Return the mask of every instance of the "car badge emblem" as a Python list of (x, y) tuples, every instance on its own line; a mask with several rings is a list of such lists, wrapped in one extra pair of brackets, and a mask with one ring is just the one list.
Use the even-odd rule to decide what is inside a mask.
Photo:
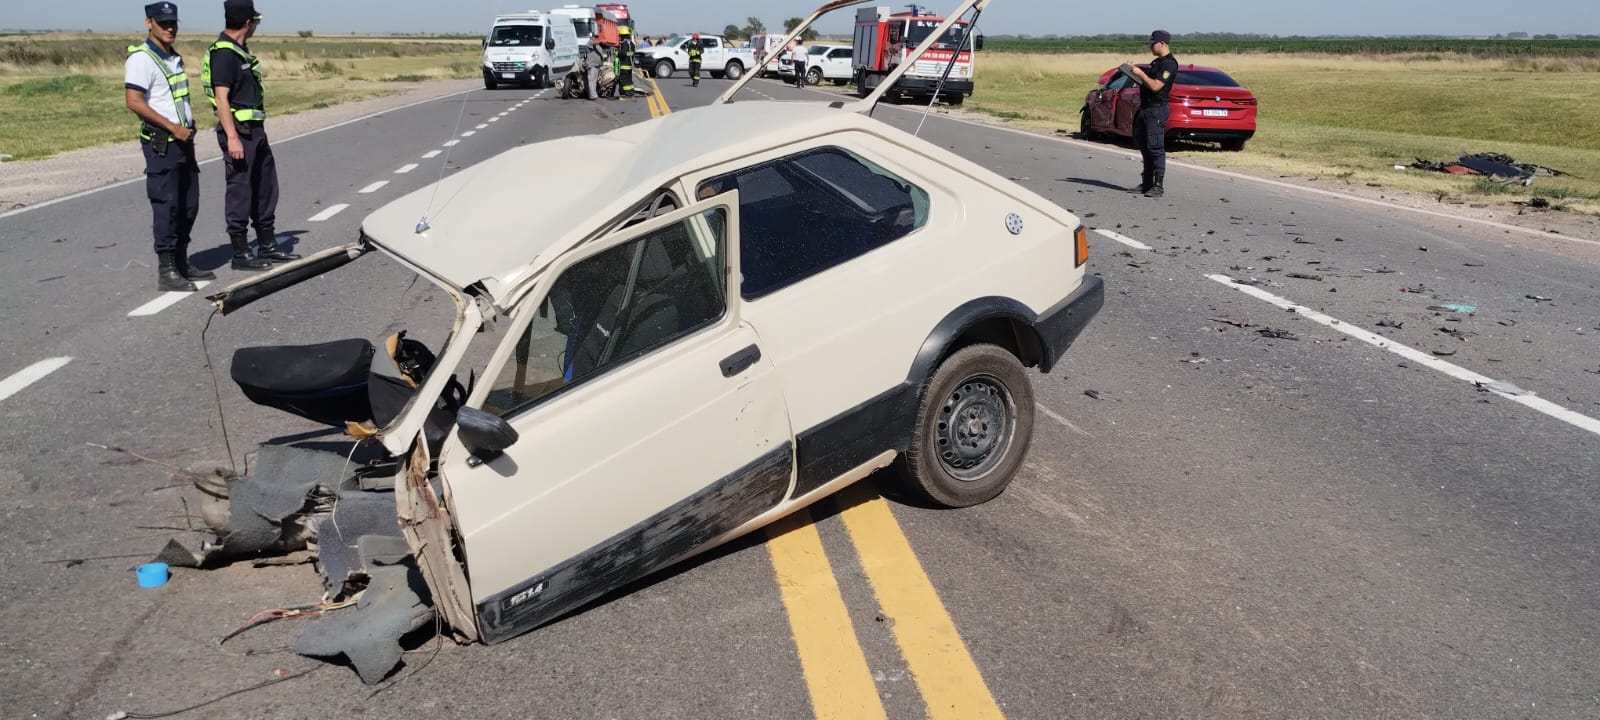
[(1024, 230), (1024, 224), (1021, 216), (1015, 213), (1009, 213), (1005, 219), (1006, 226), (1010, 233), (1014, 235), (1018, 235)]
[(1216, 96), (1218, 97), (1215, 97), (1215, 101), (1220, 102), (1222, 101), (1222, 98), (1220, 96)]

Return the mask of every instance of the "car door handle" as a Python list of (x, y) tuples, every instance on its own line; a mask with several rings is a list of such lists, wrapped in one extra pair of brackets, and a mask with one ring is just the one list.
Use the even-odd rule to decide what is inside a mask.
[(752, 345), (733, 354), (721, 361), (720, 366), (724, 377), (730, 378), (753, 366), (762, 357), (758, 345)]

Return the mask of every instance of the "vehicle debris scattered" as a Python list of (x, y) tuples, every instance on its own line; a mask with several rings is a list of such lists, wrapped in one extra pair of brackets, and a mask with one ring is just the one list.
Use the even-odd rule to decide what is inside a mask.
[(1397, 166), (1429, 171), (1472, 176), (1485, 176), (1491, 181), (1504, 184), (1531, 185), (1535, 177), (1550, 177), (1568, 175), (1564, 172), (1528, 163), (1518, 163), (1512, 156), (1496, 153), (1482, 153), (1470, 154), (1462, 153), (1455, 162), (1436, 162), (1418, 158), (1410, 166)]

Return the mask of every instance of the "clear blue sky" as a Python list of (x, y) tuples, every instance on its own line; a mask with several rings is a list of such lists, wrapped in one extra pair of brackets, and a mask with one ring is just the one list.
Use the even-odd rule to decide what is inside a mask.
[[(1537, 0), (1531, 3), (1502, 0), (1355, 0), (1315, 3), (1298, 0), (1183, 0), (1137, 3), (1054, 0), (994, 0), (980, 26), (991, 34), (1060, 34), (1143, 33), (1159, 26), (1179, 35), (1185, 32), (1236, 32), (1287, 35), (1409, 35), (1413, 34), (1488, 35), (1507, 32), (1600, 34), (1600, 0)], [(571, 0), (288, 0), (256, 0), (257, 9), (267, 17), (262, 32), (291, 32), (308, 28), (320, 34), (359, 32), (483, 32), (495, 11), (544, 8)], [(781, 29), (784, 18), (807, 14), (820, 0), (637, 0), (630, 4), (642, 33), (655, 34), (694, 30), (717, 32), (730, 23), (743, 25), (746, 16), (759, 16), (768, 26)], [(142, 0), (0, 0), (0, 28), (136, 31), (142, 26)], [(221, 0), (177, 0), (184, 25), (195, 32), (221, 27)], [(838, 32), (850, 26), (844, 17), (821, 25), (824, 32)], [(955, 5), (953, 0), (929, 0), (934, 11)], [(1133, 8), (1163, 6), (1159, 14), (1135, 12)]]

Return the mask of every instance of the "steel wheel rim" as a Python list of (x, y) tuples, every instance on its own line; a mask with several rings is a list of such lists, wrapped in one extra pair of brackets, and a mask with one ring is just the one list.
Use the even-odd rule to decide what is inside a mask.
[(970, 482), (980, 479), (998, 465), (1008, 452), (1013, 440), (1016, 420), (1013, 399), (1007, 387), (991, 375), (977, 375), (964, 380), (948, 393), (939, 406), (933, 437), (934, 449), (946, 471), (959, 481)]

